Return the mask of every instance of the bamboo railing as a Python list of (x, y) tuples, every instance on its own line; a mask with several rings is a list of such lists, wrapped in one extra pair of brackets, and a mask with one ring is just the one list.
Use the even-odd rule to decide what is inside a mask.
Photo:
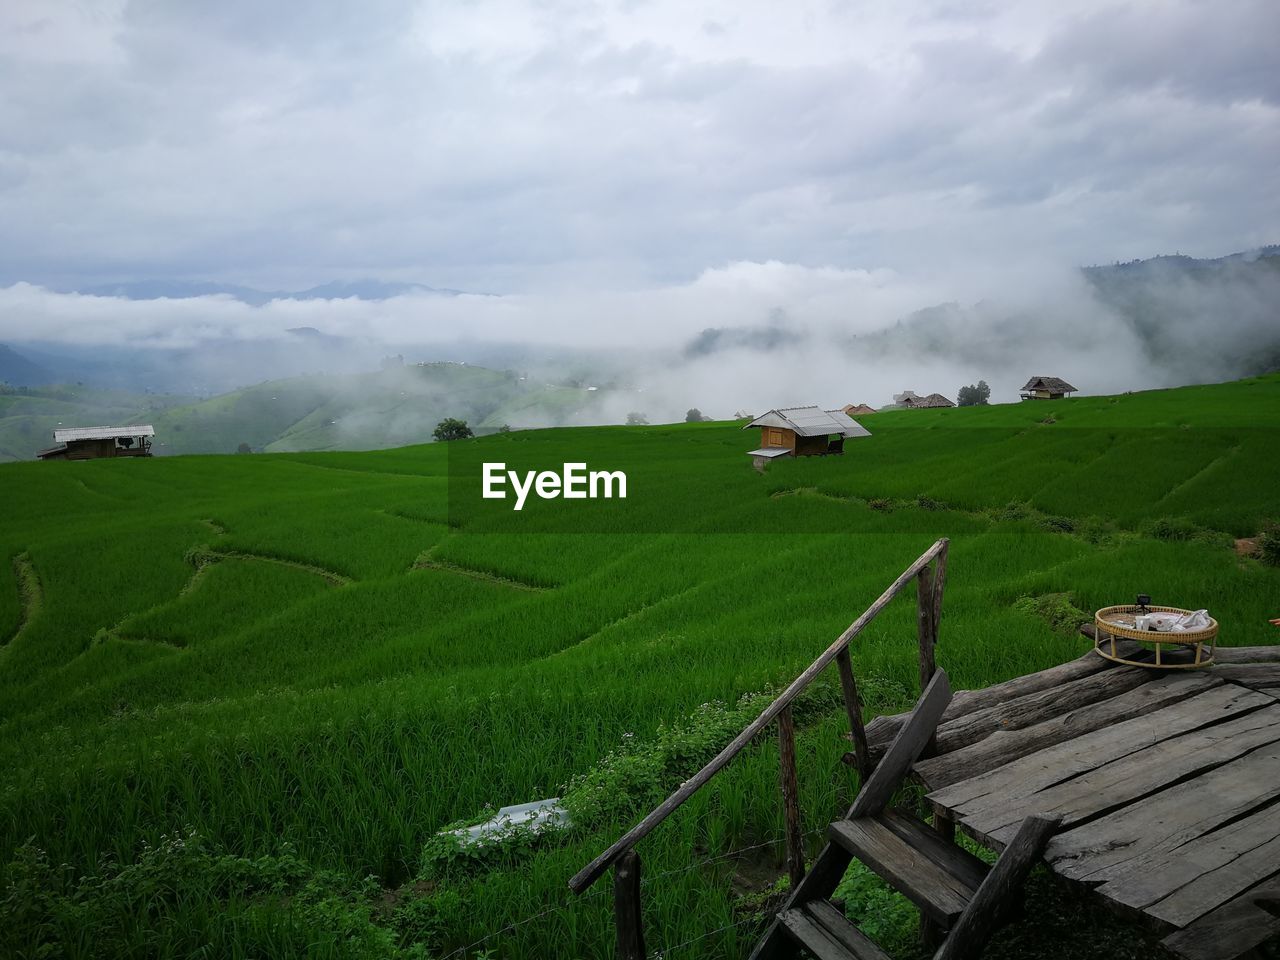
[(772, 723), (777, 720), (780, 752), (780, 792), (786, 820), (786, 862), (793, 886), (805, 875), (796, 775), (795, 732), (791, 703), (834, 661), (837, 666), (861, 783), (872, 769), (856, 681), (852, 669), (848, 646), (912, 580), (916, 581), (920, 684), (923, 690), (936, 670), (935, 655), (945, 582), (948, 539), (942, 538), (920, 555), (852, 624), (713, 759), (609, 847), (570, 879), (569, 888), (580, 896), (612, 866), (615, 870), (615, 916), (618, 960), (645, 960), (640, 898), (641, 860), (634, 847), (724, 768)]

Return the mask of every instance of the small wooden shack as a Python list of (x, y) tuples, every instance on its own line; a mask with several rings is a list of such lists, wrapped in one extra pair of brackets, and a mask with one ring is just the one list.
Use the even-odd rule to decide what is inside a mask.
[(843, 444), (846, 439), (870, 436), (870, 432), (840, 410), (824, 410), (815, 405), (771, 410), (747, 424), (743, 429), (759, 428), (761, 432), (761, 447), (748, 453), (757, 469), (762, 469), (771, 460), (785, 456), (807, 456), (843, 453)]
[(1037, 376), (1029, 379), (1022, 389), (1020, 395), (1022, 399), (1061, 399), (1078, 390), (1062, 378)]
[(42, 460), (82, 460), (112, 457), (151, 457), (151, 439), (156, 434), (152, 425), (136, 425), (120, 427), (102, 426), (58, 429), (54, 431), (54, 441), (60, 445), (39, 451), (36, 456)]

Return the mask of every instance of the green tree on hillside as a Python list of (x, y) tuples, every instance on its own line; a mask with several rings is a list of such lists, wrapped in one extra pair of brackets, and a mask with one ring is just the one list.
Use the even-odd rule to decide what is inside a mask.
[(247, 454), (252, 453), (252, 447), (246, 442), (241, 442), (238, 446), (236, 452), (238, 454)]
[(979, 380), (976, 385), (963, 386), (959, 389), (957, 405), (961, 406), (984, 405), (988, 404), (990, 395), (990, 386), (983, 380)]
[(702, 422), (706, 419), (698, 408), (691, 408), (687, 411), (685, 420), (690, 423), (697, 422)]
[(446, 418), (439, 422), (433, 433), (433, 437), (438, 441), (446, 441), (471, 438), (474, 434), (465, 421), (454, 418)]

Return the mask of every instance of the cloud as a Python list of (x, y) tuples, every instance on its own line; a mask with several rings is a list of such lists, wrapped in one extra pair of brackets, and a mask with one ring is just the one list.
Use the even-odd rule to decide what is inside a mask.
[(367, 275), (496, 293), (661, 290), (736, 262), (800, 264), (808, 268), (963, 274), (975, 263), (1035, 258), (1074, 264), (1181, 250), (1209, 256), (1274, 240), (1280, 225), (1280, 108), (1267, 40), (1279, 27), (1275, 4), (1242, 0), (1212, 6), (1168, 0), (1121, 4), (921, 3), (880, 8), (828, 3), (706, 3), (695, 18), (673, 0), (640, 3), (542, 2), (307, 4), (125, 2), (89, 5), (31, 0), (4, 5), (0, 31), (0, 281), (67, 285), (162, 276), (289, 288)]

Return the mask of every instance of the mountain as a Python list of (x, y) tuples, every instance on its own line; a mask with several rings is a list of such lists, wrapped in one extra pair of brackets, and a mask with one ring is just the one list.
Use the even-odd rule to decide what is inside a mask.
[(57, 426), (150, 423), (157, 429), (153, 452), (158, 455), (189, 453), (232, 453), (244, 442), (256, 451), (279, 452), (377, 449), (428, 442), (437, 423), (448, 416), (465, 420), (479, 433), (494, 432), (504, 425), (517, 429), (607, 421), (603, 407), (617, 391), (534, 381), (512, 372), (448, 362), (402, 365), (391, 361), (377, 372), (340, 375), (313, 375), (268, 381), (206, 399), (164, 394), (138, 394), (73, 386), (33, 388), (0, 396), (0, 460), (30, 460), (37, 450), (50, 446)]
[(428, 295), (457, 296), (464, 292), (445, 288), (437, 288), (418, 283), (388, 282), (365, 278), (352, 281), (334, 281), (297, 291), (263, 290), (247, 286), (212, 282), (156, 280), (130, 281), (92, 285), (74, 288), (62, 287), (59, 292), (108, 297), (121, 297), (132, 300), (185, 299), (206, 296), (228, 296), (254, 306), (261, 306), (273, 300), (289, 299), (301, 300), (357, 298), (367, 300), (380, 300), (409, 295)]
[(56, 379), (52, 372), (5, 345), (0, 343), (0, 383), (6, 383), (12, 386), (36, 386), (51, 383)]

